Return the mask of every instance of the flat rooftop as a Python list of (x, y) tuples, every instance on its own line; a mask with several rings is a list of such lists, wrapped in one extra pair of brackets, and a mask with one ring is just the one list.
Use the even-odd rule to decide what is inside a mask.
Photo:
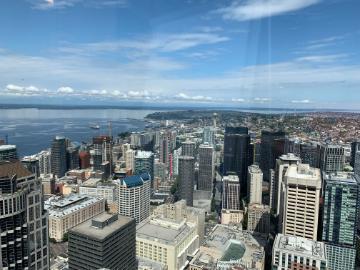
[(350, 184), (356, 184), (357, 186), (357, 181), (354, 174), (353, 173), (343, 172), (335, 172), (337, 173), (326, 174), (325, 177), (324, 177), (327, 182), (336, 182)]
[(274, 249), (283, 250), (319, 260), (326, 260), (325, 253), (325, 247), (324, 243), (311, 240), (302, 237), (290, 236), (286, 236), (282, 234), (278, 234), (275, 239), (273, 247)]
[(153, 153), (150, 151), (137, 151), (135, 158), (139, 158), (144, 159), (149, 158), (153, 156)]
[(191, 263), (198, 266), (204, 266), (212, 269), (219, 263), (234, 260), (238, 261), (239, 265), (246, 264), (249, 262), (263, 263), (265, 258), (264, 248), (266, 244), (266, 237), (259, 235), (252, 235), (251, 232), (241, 230), (235, 227), (225, 225), (217, 224), (200, 248), (200, 250), (194, 258)]
[(70, 214), (88, 206), (96, 203), (105, 199), (98, 197), (91, 197), (86, 195), (72, 194), (65, 197), (52, 197), (44, 202), (44, 207), (49, 213), (49, 217), (60, 218)]
[(239, 182), (239, 179), (237, 175), (227, 175), (229, 176), (224, 176), (223, 179), (223, 181), (235, 182)]
[(134, 221), (132, 218), (118, 215), (118, 219), (108, 224), (102, 228), (97, 227), (93, 226), (93, 221), (103, 222), (113, 217), (114, 215), (105, 212), (98, 215), (70, 229), (69, 232), (79, 234), (87, 237), (93, 239), (99, 240), (103, 240), (113, 233), (122, 228), (126, 226), (130, 223)]
[(195, 226), (194, 224), (182, 221), (183, 222), (177, 222), (173, 220), (162, 218), (150, 218), (145, 220), (137, 225), (137, 230), (136, 234), (137, 238), (160, 242), (161, 243), (169, 245), (175, 245), (187, 236), (192, 230)]
[(17, 150), (16, 149), (16, 145), (0, 145), (0, 151)]

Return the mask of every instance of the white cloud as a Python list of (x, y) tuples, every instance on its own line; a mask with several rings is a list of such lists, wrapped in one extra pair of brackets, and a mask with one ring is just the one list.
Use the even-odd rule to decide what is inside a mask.
[(298, 104), (306, 104), (310, 103), (310, 100), (309, 99), (306, 99), (302, 100), (292, 100), (291, 103)]
[(266, 103), (271, 101), (271, 98), (263, 97), (256, 97), (252, 100), (256, 103)]
[(58, 88), (57, 92), (60, 93), (67, 94), (71, 94), (75, 92), (73, 88), (66, 86), (64, 87), (62, 87)]
[(228, 41), (229, 37), (214, 33), (194, 32), (196, 33), (186, 33), (163, 35), (134, 40), (123, 40), (89, 43), (77, 45), (66, 45), (58, 49), (59, 52), (83, 55), (90, 55), (96, 53), (102, 53), (119, 51), (125, 49), (138, 51), (143, 53), (152, 51), (163, 52), (172, 52), (184, 50), (191, 48), (209, 44), (213, 44)]
[(233, 102), (244, 103), (246, 100), (242, 98), (234, 98), (230, 100)]
[(245, 1), (234, 1), (230, 6), (218, 9), (215, 13), (221, 14), (224, 19), (242, 21), (258, 19), (279, 15), (298, 10), (302, 9), (318, 3), (322, 0), (247, 0)]
[(348, 54), (334, 54), (330, 55), (312, 55), (300, 57), (295, 60), (303, 62), (324, 63), (328, 63), (341, 60), (347, 58), (348, 56)]
[(31, 4), (34, 9), (42, 10), (61, 9), (70, 8), (80, 4), (85, 7), (95, 8), (118, 7), (123, 7), (127, 6), (127, 1), (125, 0), (27, 0)]
[(174, 96), (176, 99), (183, 100), (193, 101), (208, 102), (215, 101), (212, 97), (200, 95), (190, 96), (184, 93), (180, 93)]

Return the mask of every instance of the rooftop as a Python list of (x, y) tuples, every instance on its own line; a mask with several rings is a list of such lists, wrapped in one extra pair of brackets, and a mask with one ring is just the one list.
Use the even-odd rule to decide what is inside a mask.
[(294, 164), (290, 166), (289, 167), (286, 172), (286, 177), (288, 182), (293, 182), (295, 181), (300, 184), (305, 185), (316, 185), (316, 186), (320, 185), (319, 188), (321, 187), (321, 176), (320, 171), (319, 169), (310, 167), (308, 164), (302, 164), (296, 165)]
[(139, 158), (143, 159), (150, 158), (154, 155), (153, 154), (151, 151), (137, 151), (135, 158)]
[(285, 250), (291, 252), (304, 256), (311, 257), (318, 260), (326, 260), (325, 255), (325, 245), (324, 243), (311, 240), (302, 237), (290, 236), (286, 236), (282, 234), (278, 234), (275, 239), (273, 247), (275, 249)]
[(301, 159), (299, 157), (292, 153), (286, 153), (288, 154), (284, 154), (279, 157), (279, 159), (283, 160), (294, 161), (301, 161)]
[(20, 161), (0, 161), (0, 177), (11, 177), (15, 175), (17, 175), (17, 179), (18, 178), (26, 177), (32, 175), (32, 173), (25, 168), (21, 163)]
[(264, 248), (266, 244), (266, 237), (255, 234), (252, 235), (249, 231), (243, 231), (236, 227), (217, 224), (207, 238), (197, 254), (192, 261), (191, 264), (199, 266), (204, 266), (210, 269), (216, 269), (216, 266), (229, 264), (233, 264), (233, 266), (246, 266), (256, 264), (263, 265), (265, 257)]
[(0, 145), (0, 151), (15, 150), (16, 150), (16, 145)]
[(237, 175), (227, 175), (229, 176), (224, 176), (223, 179), (223, 181), (235, 182), (239, 182), (239, 179)]
[(100, 201), (105, 199), (98, 197), (91, 197), (86, 195), (72, 194), (68, 195), (70, 196), (62, 197), (58, 196), (56, 197), (52, 197), (45, 201), (44, 206), (45, 209), (49, 211), (49, 217), (60, 218), (69, 214), (76, 211)]
[(353, 173), (343, 172), (335, 172), (337, 173), (326, 174), (324, 178), (325, 178), (326, 182), (336, 182), (349, 184), (353, 184), (357, 185), (357, 181), (354, 174)]
[(143, 185), (144, 182), (147, 181), (151, 180), (151, 176), (147, 173), (142, 173), (144, 174), (129, 176), (116, 182), (120, 183), (119, 182), (123, 185), (125, 185), (129, 188), (135, 187)]
[(195, 228), (195, 224), (189, 222), (185, 222), (185, 220), (178, 222), (169, 219), (161, 218), (155, 217), (157, 218), (149, 218), (138, 224), (137, 227), (136, 237), (141, 239), (145, 239), (154, 241), (162, 243), (168, 245), (175, 245), (187, 236)]
[[(70, 229), (70, 232), (78, 234), (83, 235), (89, 238), (99, 240), (104, 240), (114, 232), (129, 224), (129, 223), (135, 221), (132, 218), (124, 216), (116, 215), (109, 214), (104, 212), (104, 213), (98, 215), (89, 220), (82, 223)], [(104, 226), (93, 226), (98, 223), (100, 223)]]
[(249, 172), (253, 174), (262, 174), (262, 172), (259, 166), (257, 165), (252, 165), (248, 167)]

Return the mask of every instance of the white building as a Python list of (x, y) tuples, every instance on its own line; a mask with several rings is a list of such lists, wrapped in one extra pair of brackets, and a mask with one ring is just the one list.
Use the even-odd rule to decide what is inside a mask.
[(258, 165), (252, 165), (248, 167), (248, 177), (247, 194), (249, 202), (249, 204), (261, 204), (262, 202), (262, 190), (263, 174), (261, 170)]
[(134, 218), (136, 221), (138, 223), (149, 217), (150, 213), (150, 194), (151, 176), (148, 174), (140, 174), (142, 175), (127, 176), (129, 177), (115, 181), (117, 186), (118, 204), (118, 210), (120, 215), (122, 215)]
[(105, 211), (105, 199), (98, 197), (91, 197), (84, 195), (71, 194), (71, 195), (64, 197), (52, 197), (45, 202), (45, 208), (49, 213), (49, 237), (54, 239), (59, 242), (63, 240), (64, 234), (71, 228)]
[(279, 217), (280, 221), (279, 227), (283, 234), (297, 236), (315, 240), (317, 239), (318, 223), (319, 209), (321, 182), (320, 169), (312, 168), (307, 164), (300, 164), (298, 165), (291, 165), (286, 172), (281, 194), (282, 194), (281, 203), (283, 211), (281, 212)]
[(173, 165), (173, 173), (174, 175), (178, 175), (179, 173), (179, 158), (182, 154), (182, 149), (181, 147), (173, 151), (173, 157), (172, 161)]
[(44, 174), (46, 175), (51, 173), (51, 152), (49, 151), (44, 150), (34, 155), (24, 157), (23, 160), (37, 160), (39, 163), (39, 174)]
[(129, 170), (134, 170), (135, 166), (135, 153), (137, 152), (131, 149), (130, 149), (125, 152), (125, 159), (126, 169)]
[(293, 269), (308, 269), (327, 270), (327, 261), (324, 243), (311, 240), (302, 237), (290, 236), (286, 236), (282, 234), (277, 234), (273, 245), (272, 260), (272, 268), (270, 268), (274, 270)]

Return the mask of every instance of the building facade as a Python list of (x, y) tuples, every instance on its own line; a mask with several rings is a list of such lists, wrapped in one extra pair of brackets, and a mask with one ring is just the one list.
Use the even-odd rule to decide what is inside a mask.
[(194, 157), (188, 156), (180, 156), (179, 159), (179, 177), (178, 175), (179, 183), (179, 195), (180, 199), (182, 199), (186, 200), (188, 206), (192, 206), (193, 204), (194, 181), (195, 176)]
[(258, 165), (252, 165), (248, 167), (248, 178), (247, 193), (247, 197), (250, 205), (251, 204), (262, 204), (262, 192), (263, 174), (261, 170)]
[(248, 215), (247, 230), (250, 231), (267, 234), (270, 233), (271, 226), (270, 225), (270, 207), (266, 205), (260, 204), (250, 204), (248, 207), (247, 212), (248, 210)]
[(0, 254), (0, 269), (49, 269), (49, 254), (48, 231), (48, 214), (44, 207), (42, 200), (41, 184), (36, 175), (30, 172), (18, 161), (10, 162), (0, 161), (0, 229), (1, 233), (0, 244), (1, 253)]
[(223, 186), (222, 197), (222, 209), (240, 210), (240, 185), (238, 176), (234, 175), (227, 175), (229, 176), (224, 176), (222, 182)]
[(47, 209), (49, 213), (49, 237), (54, 239), (55, 241), (60, 242), (64, 240), (64, 235), (73, 227), (105, 211), (105, 199), (98, 197), (91, 197), (84, 195), (71, 194), (71, 195), (64, 197), (53, 197), (45, 201), (45, 209)]
[(123, 179), (116, 181), (117, 186), (118, 202), (118, 210), (120, 215), (131, 217), (135, 219), (137, 224), (150, 216), (150, 194), (151, 176), (148, 174), (142, 174), (140, 175), (129, 176)]
[(356, 234), (358, 218), (359, 196), (359, 186), (353, 174), (347, 173), (333, 173), (325, 176), (324, 198), (323, 217), (322, 240), (325, 242), (329, 266), (332, 270), (355, 269), (356, 253)]
[(58, 178), (60, 178), (64, 176), (67, 170), (66, 151), (66, 145), (67, 143), (65, 137), (60, 136), (56, 136), (53, 141), (51, 147), (51, 172)]
[(78, 225), (69, 231), (69, 243), (68, 247), (69, 259), (69, 269), (74, 270), (116, 269), (119, 270), (137, 270), (135, 248), (136, 238), (136, 224), (134, 219), (125, 216), (113, 215), (102, 213), (85, 222)]
[(322, 184), (320, 170), (315, 168), (311, 168), (308, 164), (301, 164), (297, 165), (292, 165), (287, 169), (281, 193), (282, 195), (281, 201), (282, 211), (279, 216), (280, 223), (279, 226), (279, 231), (286, 235), (290, 235), (302, 237), (314, 240), (317, 240), (318, 224), (320, 197), (320, 190)]
[(321, 162), (320, 167), (321, 171), (328, 173), (336, 172), (338, 171), (340, 172), (344, 170), (345, 162), (345, 150), (342, 146), (338, 145), (326, 144), (321, 146)]
[(214, 166), (215, 168), (214, 159), (214, 151), (213, 147), (208, 144), (203, 144), (199, 146), (199, 173), (198, 178), (197, 189), (202, 190), (212, 191), (213, 186), (214, 172)]
[(0, 161), (4, 161), (15, 160), (18, 158), (17, 154), (17, 150), (16, 145), (0, 145)]
[(148, 151), (137, 151), (134, 161), (135, 166), (134, 170), (134, 174), (138, 175), (141, 174), (146, 173), (150, 174), (152, 181), (154, 178), (154, 155), (152, 152)]

